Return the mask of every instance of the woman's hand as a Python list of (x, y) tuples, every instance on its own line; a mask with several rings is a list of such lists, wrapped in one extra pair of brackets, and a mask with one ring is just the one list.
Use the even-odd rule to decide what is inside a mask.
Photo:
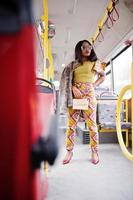
[(79, 98), (79, 99), (82, 98), (82, 94), (78, 88), (76, 86), (72, 86), (72, 89), (74, 97)]
[(103, 70), (98, 73), (98, 78), (93, 84), (93, 86), (94, 88), (100, 85), (105, 79), (105, 72)]

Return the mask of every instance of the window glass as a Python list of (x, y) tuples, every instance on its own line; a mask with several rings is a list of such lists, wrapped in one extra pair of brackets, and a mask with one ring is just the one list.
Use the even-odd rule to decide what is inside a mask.
[(113, 61), (114, 83), (114, 88), (116, 93), (119, 94), (120, 90), (125, 86), (129, 84), (131, 84), (131, 71), (132, 55), (132, 47), (129, 47), (128, 49), (121, 54), (115, 59)]

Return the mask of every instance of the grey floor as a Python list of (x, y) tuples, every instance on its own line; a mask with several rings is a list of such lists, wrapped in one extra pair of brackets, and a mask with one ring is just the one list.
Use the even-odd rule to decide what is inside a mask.
[(98, 165), (93, 165), (90, 161), (90, 151), (87, 144), (83, 144), (77, 143), (75, 146), (73, 159), (70, 164), (66, 165), (62, 165), (62, 160), (65, 154), (65, 150), (63, 146), (61, 146), (59, 155), (54, 166), (49, 167), (48, 176), (48, 181), (49, 187), (48, 194), (46, 200), (133, 200), (133, 164), (124, 157), (120, 149), (118, 144), (100, 144), (99, 148), (100, 162)]

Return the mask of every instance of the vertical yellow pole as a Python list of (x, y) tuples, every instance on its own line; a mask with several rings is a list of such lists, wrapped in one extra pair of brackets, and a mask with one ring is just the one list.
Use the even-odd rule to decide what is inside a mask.
[[(44, 14), (41, 18), (44, 23), (45, 26), (44, 27), (45, 30), (43, 36), (42, 35), (43, 40), (44, 56), (44, 77), (47, 81), (49, 79), (48, 74), (48, 69), (46, 67), (46, 59), (48, 59), (48, 7), (47, 0), (43, 0), (43, 6)], [(46, 160), (44, 163), (44, 170), (46, 174), (47, 176), (48, 174), (48, 164)]]
[(49, 39), (48, 44), (49, 49), (48, 52), (48, 56), (50, 64), (49, 71), (49, 79), (50, 77), (53, 81), (54, 73), (54, 66), (52, 52), (51, 46), (51, 42)]
[(120, 120), (121, 102), (122, 104), (123, 97), (127, 90), (131, 90), (132, 89), (131, 85), (126, 85), (128, 86), (123, 87), (121, 91), (120, 92), (117, 102), (116, 115), (116, 120), (117, 134), (119, 143), (122, 150), (124, 154), (129, 160), (133, 161), (133, 154), (128, 151), (124, 143), (122, 135)]
[[(51, 78), (53, 81), (54, 73), (54, 69), (53, 60), (51, 48), (51, 44), (49, 39), (48, 36), (48, 5), (47, 0), (43, 0), (43, 4), (44, 14), (42, 17), (43, 18), (41, 18), (45, 25), (45, 31), (43, 35), (42, 36), (43, 41), (44, 55), (44, 77), (45, 79), (50, 81)], [(49, 67), (46, 68), (46, 59), (48, 59), (49, 63)]]
[(47, 70), (49, 69), (46, 69), (46, 60), (48, 57), (48, 7), (47, 0), (43, 0), (44, 15), (42, 17), (42, 21), (44, 22), (45, 26), (45, 31), (43, 35), (43, 40), (44, 54), (44, 78), (48, 80), (49, 77), (48, 76)]
[[(132, 57), (131, 73), (131, 85), (128, 85), (123, 88), (122, 89), (120, 92), (117, 103), (116, 114), (116, 120), (117, 134), (120, 146), (124, 154), (129, 160), (133, 161), (133, 56)], [(131, 153), (127, 150), (123, 141), (123, 138), (121, 132), (120, 117), (120, 108), (122, 101), (123, 97), (127, 90), (131, 90), (131, 122), (132, 134), (131, 138), (132, 136), (132, 151)], [(133, 49), (133, 43), (132, 45), (132, 49)], [(132, 50), (132, 55), (133, 55), (133, 51)]]

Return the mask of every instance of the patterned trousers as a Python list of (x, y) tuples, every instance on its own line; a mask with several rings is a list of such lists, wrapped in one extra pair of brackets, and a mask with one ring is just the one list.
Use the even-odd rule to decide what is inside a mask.
[[(89, 130), (90, 138), (90, 145), (92, 152), (97, 152), (98, 150), (99, 135), (98, 134), (96, 120), (96, 108), (97, 104), (96, 99), (94, 93), (94, 89), (91, 83), (75, 83), (74, 85), (82, 92), (83, 96), (83, 98), (87, 98), (87, 99), (89, 103), (88, 110), (82, 110), (84, 118)], [(74, 146), (75, 131), (77, 123), (79, 119), (80, 113), (81, 115), (81, 110), (75, 110), (71, 107), (69, 107), (68, 110), (68, 127), (66, 133), (66, 149), (68, 150), (72, 150)]]

